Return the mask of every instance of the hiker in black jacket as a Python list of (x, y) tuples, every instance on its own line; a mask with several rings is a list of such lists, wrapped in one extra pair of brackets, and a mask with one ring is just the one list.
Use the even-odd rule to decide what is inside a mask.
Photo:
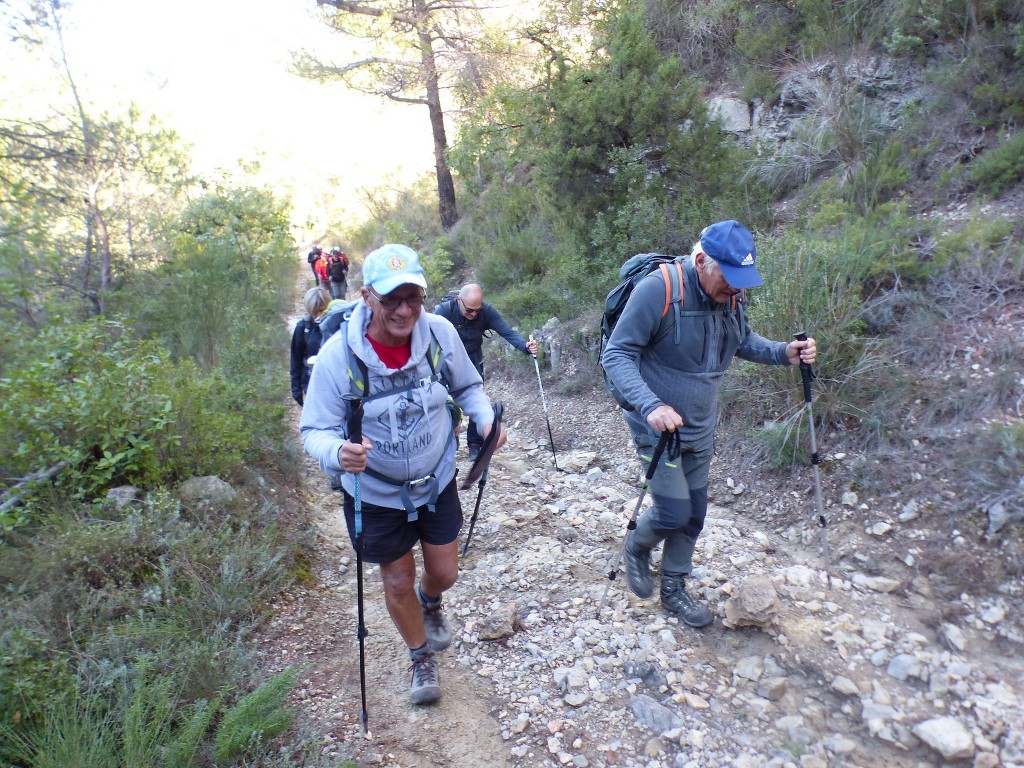
[(330, 295), (325, 289), (317, 287), (309, 290), (304, 297), (304, 307), (307, 313), (296, 325), (292, 334), (290, 364), (291, 388), (293, 397), (299, 405), (303, 405), (310, 378), (312, 366), (309, 360), (318, 354), (321, 343), (321, 335), (319, 323), (330, 300)]
[(307, 260), (313, 275), (315, 284), (319, 285), (319, 277), (316, 272), (315, 265), (322, 252), (321, 248), (315, 244), (307, 255)]
[[(456, 296), (443, 301), (434, 308), (433, 313), (448, 319), (455, 327), (470, 359), (484, 379), (484, 366), (482, 344), (485, 332), (491, 330), (495, 331), (519, 351), (529, 355), (536, 355), (538, 346), (535, 340), (528, 341), (510, 327), (497, 310), (491, 305), (484, 302), (482, 290), (478, 284), (470, 283), (463, 286)], [(470, 461), (474, 461), (484, 440), (471, 419), (467, 432), (467, 443)]]

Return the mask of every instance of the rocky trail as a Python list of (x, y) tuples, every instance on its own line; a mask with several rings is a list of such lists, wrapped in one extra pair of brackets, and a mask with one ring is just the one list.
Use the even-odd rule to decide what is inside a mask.
[[(443, 699), (427, 708), (408, 704), (408, 655), (385, 610), (377, 566), (364, 565), (365, 657), (368, 733), (361, 730), (355, 558), (340, 511), (340, 501), (313, 461), (303, 455), (303, 484), (276, 495), (313, 538), (310, 578), (281, 596), (261, 640), (269, 671), (300, 664), (305, 672), (293, 698), (302, 724), (323, 735), (322, 756), (363, 765), (400, 768), (588, 766), (644, 766), (648, 768), (937, 768), (943, 766), (1024, 768), (1024, 543), (1015, 529), (995, 542), (986, 538), (983, 518), (963, 516), (955, 484), (943, 474), (942, 448), (914, 440), (915, 453), (882, 459), (829, 450), (828, 437), (819, 443), (832, 577), (826, 579), (810, 466), (772, 472), (726, 448), (733, 438), (722, 435), (710, 473), (708, 518), (697, 548), (691, 587), (716, 614), (713, 625), (696, 631), (662, 611), (657, 596), (643, 601), (608, 575), (640, 492), (642, 477), (619, 411), (598, 383), (584, 390), (545, 372), (545, 392), (557, 456), (556, 470), (534, 370), (511, 367), (487, 380), (488, 395), (503, 402), (509, 439), (491, 463), (471, 544), (455, 586), (443, 595), (454, 641), (439, 657)], [(885, 494), (858, 498), (859, 479), (870, 473), (907, 478)], [(461, 491), (466, 534), (479, 491)], [(460, 471), (469, 470), (463, 440), (459, 454)], [(292, 407), (297, 452), (299, 407)]]
[[(934, 498), (859, 499), (847, 487), (859, 457), (822, 451), (833, 577), (829, 588), (822, 562), (809, 466), (770, 475), (717, 458), (712, 466), (708, 520), (697, 549), (694, 587), (716, 615), (714, 625), (695, 631), (662, 611), (656, 597), (641, 601), (607, 575), (639, 493), (641, 479), (619, 412), (602, 389), (563, 397), (549, 381), (546, 392), (558, 456), (556, 471), (534, 377), (492, 378), (487, 393), (505, 404), (510, 439), (491, 464), (473, 540), (456, 585), (444, 597), (455, 640), (439, 657), (443, 698), (433, 707), (408, 704), (408, 656), (385, 611), (376, 567), (365, 566), (366, 672), (369, 734), (361, 736), (355, 564), (335, 494), (308, 458), (305, 486), (294, 490), (294, 503), (314, 526), (317, 540), (310, 584), (294, 588), (279, 601), (263, 641), (268, 668), (302, 664), (306, 670), (294, 698), (302, 719), (325, 731), (324, 753), (365, 765), (431, 768), (446, 766), (648, 766), (652, 768), (888, 766), (895, 768), (1024, 766), (1024, 674), (1021, 579), (945, 599), (917, 566), (937, 533), (969, 569), (973, 558), (991, 556), (965, 532), (949, 528), (937, 482)], [(461, 493), (468, 530), (477, 487)], [(459, 467), (469, 469), (462, 445)]]

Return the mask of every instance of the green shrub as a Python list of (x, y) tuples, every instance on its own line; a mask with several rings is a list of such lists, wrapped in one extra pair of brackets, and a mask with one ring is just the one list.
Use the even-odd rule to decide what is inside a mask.
[(0, 445), (0, 466), (4, 477), (16, 478), (63, 463), (66, 467), (60, 477), (61, 485), (77, 498), (87, 498), (114, 484), (135, 482), (144, 485), (160, 478), (156, 447), (172, 418), (170, 397), (159, 387), (167, 362), (166, 354), (155, 344), (135, 340), (122, 323), (100, 319), (77, 325), (59, 324), (43, 330), (37, 339), (40, 354), (21, 369), (11, 370), (0, 380), (0, 433), (18, 437)]
[[(26, 729), (38, 724), (40, 714), (71, 689), (73, 680), (65, 658), (53, 648), (51, 641), (42, 634), (42, 628), (30, 626), (31, 616), (0, 607), (0, 679), (0, 729), (9, 729), (11, 734), (24, 733)], [(13, 758), (0, 745), (0, 760)]]
[(979, 211), (974, 214), (971, 219), (958, 229), (946, 231), (935, 240), (934, 248), (937, 260), (944, 265), (959, 265), (959, 268), (974, 271), (977, 279), (990, 269), (989, 260), (996, 264), (1001, 260), (999, 253), (1011, 259), (1014, 248), (1014, 225), (1012, 221), (1003, 218), (987, 216)]
[(1006, 188), (1024, 179), (1024, 131), (1015, 134), (1001, 143), (996, 147), (978, 156), (971, 164), (969, 170), (969, 178), (981, 189), (997, 198)]
[[(814, 415), (824, 428), (859, 426), (867, 439), (884, 435), (898, 422), (897, 404), (904, 389), (899, 369), (890, 365), (885, 340), (866, 336), (863, 306), (880, 288), (905, 238), (902, 218), (865, 220), (843, 216), (841, 222), (816, 233), (789, 233), (772, 240), (758, 238), (759, 266), (765, 285), (751, 292), (749, 313), (752, 327), (766, 338), (789, 341), (799, 329), (816, 338), (820, 352), (816, 371)], [(804, 437), (798, 420), (803, 396), (796, 367), (740, 364), (729, 373), (723, 393), (723, 404), (744, 403), (741, 419), (773, 422), (759, 438), (777, 462), (800, 455), (791, 441)], [(729, 407), (721, 409), (728, 419)]]
[(262, 744), (283, 732), (291, 725), (294, 714), (287, 702), (287, 695), (295, 683), (298, 673), (297, 668), (289, 668), (273, 676), (255, 691), (241, 699), (238, 703), (226, 711), (216, 733), (214, 755), (218, 765), (227, 765), (256, 746)]
[(1024, 519), (1024, 482), (1020, 470), (1024, 463), (1024, 426), (1018, 425), (993, 425), (982, 432), (974, 442), (973, 449), (966, 454), (968, 458), (964, 474), (965, 484), (969, 490), (967, 496), (978, 499), (979, 508), (988, 510), (999, 504), (1004, 508), (1007, 519)]
[(182, 768), (199, 764), (197, 758), (201, 743), (219, 706), (219, 698), (212, 702), (201, 701), (189, 704), (179, 701), (175, 676), (156, 672), (153, 660), (143, 660), (130, 677), (118, 684), (115, 693), (109, 697), (94, 693), (73, 693), (63, 697), (49, 708), (40, 727), (15, 737), (15, 754), (34, 768), (123, 768), (127, 766)]

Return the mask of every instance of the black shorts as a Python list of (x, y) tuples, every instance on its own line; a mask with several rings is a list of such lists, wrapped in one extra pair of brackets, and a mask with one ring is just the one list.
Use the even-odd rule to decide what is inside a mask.
[[(457, 539), (463, 523), (463, 513), (454, 478), (439, 494), (434, 513), (425, 505), (418, 507), (418, 520), (408, 523), (408, 513), (404, 508), (396, 509), (362, 502), (363, 558), (366, 562), (386, 564), (398, 560), (412, 549), (418, 541), (437, 546), (448, 544)], [(344, 513), (350, 539), (355, 547), (355, 519), (354, 498), (344, 491)]]

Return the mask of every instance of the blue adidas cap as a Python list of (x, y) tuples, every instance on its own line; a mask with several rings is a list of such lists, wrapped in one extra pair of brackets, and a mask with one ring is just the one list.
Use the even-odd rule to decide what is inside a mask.
[(404, 284), (413, 284), (423, 288), (427, 287), (423, 271), (417, 253), (407, 246), (398, 244), (387, 244), (369, 253), (363, 262), (363, 273), (364, 285), (371, 286), (380, 296), (384, 296)]
[(744, 225), (734, 220), (728, 220), (709, 225), (701, 234), (699, 240), (701, 250), (716, 261), (720, 266), (723, 276), (730, 286), (736, 289), (747, 289), (762, 285), (763, 281), (755, 265), (756, 251), (752, 235)]

